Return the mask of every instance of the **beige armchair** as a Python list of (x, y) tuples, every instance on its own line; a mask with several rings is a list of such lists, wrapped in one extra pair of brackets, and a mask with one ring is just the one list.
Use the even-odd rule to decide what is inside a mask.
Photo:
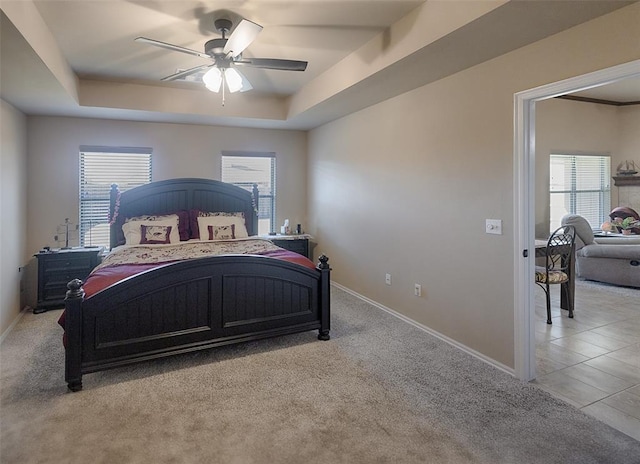
[(576, 252), (576, 272), (577, 276), (585, 279), (620, 285), (640, 288), (640, 242), (634, 238), (604, 239), (596, 240), (590, 225), (581, 215), (567, 215), (562, 218), (562, 224), (575, 226), (576, 232), (575, 248)]

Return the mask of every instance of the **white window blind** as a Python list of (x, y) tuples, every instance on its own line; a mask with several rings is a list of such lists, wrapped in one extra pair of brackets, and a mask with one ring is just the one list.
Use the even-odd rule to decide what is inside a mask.
[(276, 183), (275, 154), (269, 153), (225, 152), (222, 155), (221, 181), (234, 184), (251, 191), (256, 183), (259, 189), (258, 212), (258, 234), (264, 235), (274, 231), (275, 227), (276, 193), (275, 187)]
[(134, 187), (151, 182), (151, 150), (144, 148), (105, 148), (96, 148), (97, 151), (84, 150), (80, 152), (80, 246), (100, 245), (109, 247), (109, 214), (110, 190), (113, 183), (117, 183), (121, 192)]
[(550, 159), (550, 226), (551, 232), (561, 225), (561, 218), (567, 214), (578, 214), (586, 218), (594, 230), (609, 216), (611, 202), (610, 156), (574, 155), (567, 155), (551, 154)]

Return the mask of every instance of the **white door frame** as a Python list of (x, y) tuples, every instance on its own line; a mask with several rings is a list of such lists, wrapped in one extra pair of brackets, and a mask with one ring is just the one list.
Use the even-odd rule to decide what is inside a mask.
[[(524, 91), (514, 94), (514, 277), (515, 371), (516, 377), (526, 382), (536, 377), (535, 342), (534, 287), (535, 191), (535, 102), (629, 78), (640, 78), (640, 59), (631, 62)], [(524, 250), (528, 250), (528, 258), (523, 256)]]

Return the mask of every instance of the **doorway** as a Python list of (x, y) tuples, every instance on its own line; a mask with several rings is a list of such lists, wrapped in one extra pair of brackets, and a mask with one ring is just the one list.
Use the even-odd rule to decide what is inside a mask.
[(515, 374), (520, 380), (527, 381), (536, 378), (535, 342), (534, 325), (535, 325), (533, 281), (534, 263), (533, 255), (535, 234), (535, 106), (536, 102), (630, 78), (640, 78), (640, 59), (628, 63), (528, 90), (514, 95), (514, 192), (516, 196), (514, 203), (514, 284)]

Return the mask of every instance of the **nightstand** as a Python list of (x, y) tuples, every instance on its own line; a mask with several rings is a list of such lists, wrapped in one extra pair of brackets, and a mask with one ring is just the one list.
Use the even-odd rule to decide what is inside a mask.
[(264, 236), (273, 242), (275, 245), (285, 249), (302, 255), (310, 259), (309, 252), (309, 239), (311, 236), (307, 234), (293, 235), (274, 235)]
[(49, 310), (63, 307), (67, 289), (67, 283), (75, 278), (84, 280), (95, 267), (100, 263), (104, 247), (96, 247), (92, 248), (75, 248), (41, 252), (35, 255), (38, 262), (38, 288), (37, 307), (32, 311), (36, 314)]

